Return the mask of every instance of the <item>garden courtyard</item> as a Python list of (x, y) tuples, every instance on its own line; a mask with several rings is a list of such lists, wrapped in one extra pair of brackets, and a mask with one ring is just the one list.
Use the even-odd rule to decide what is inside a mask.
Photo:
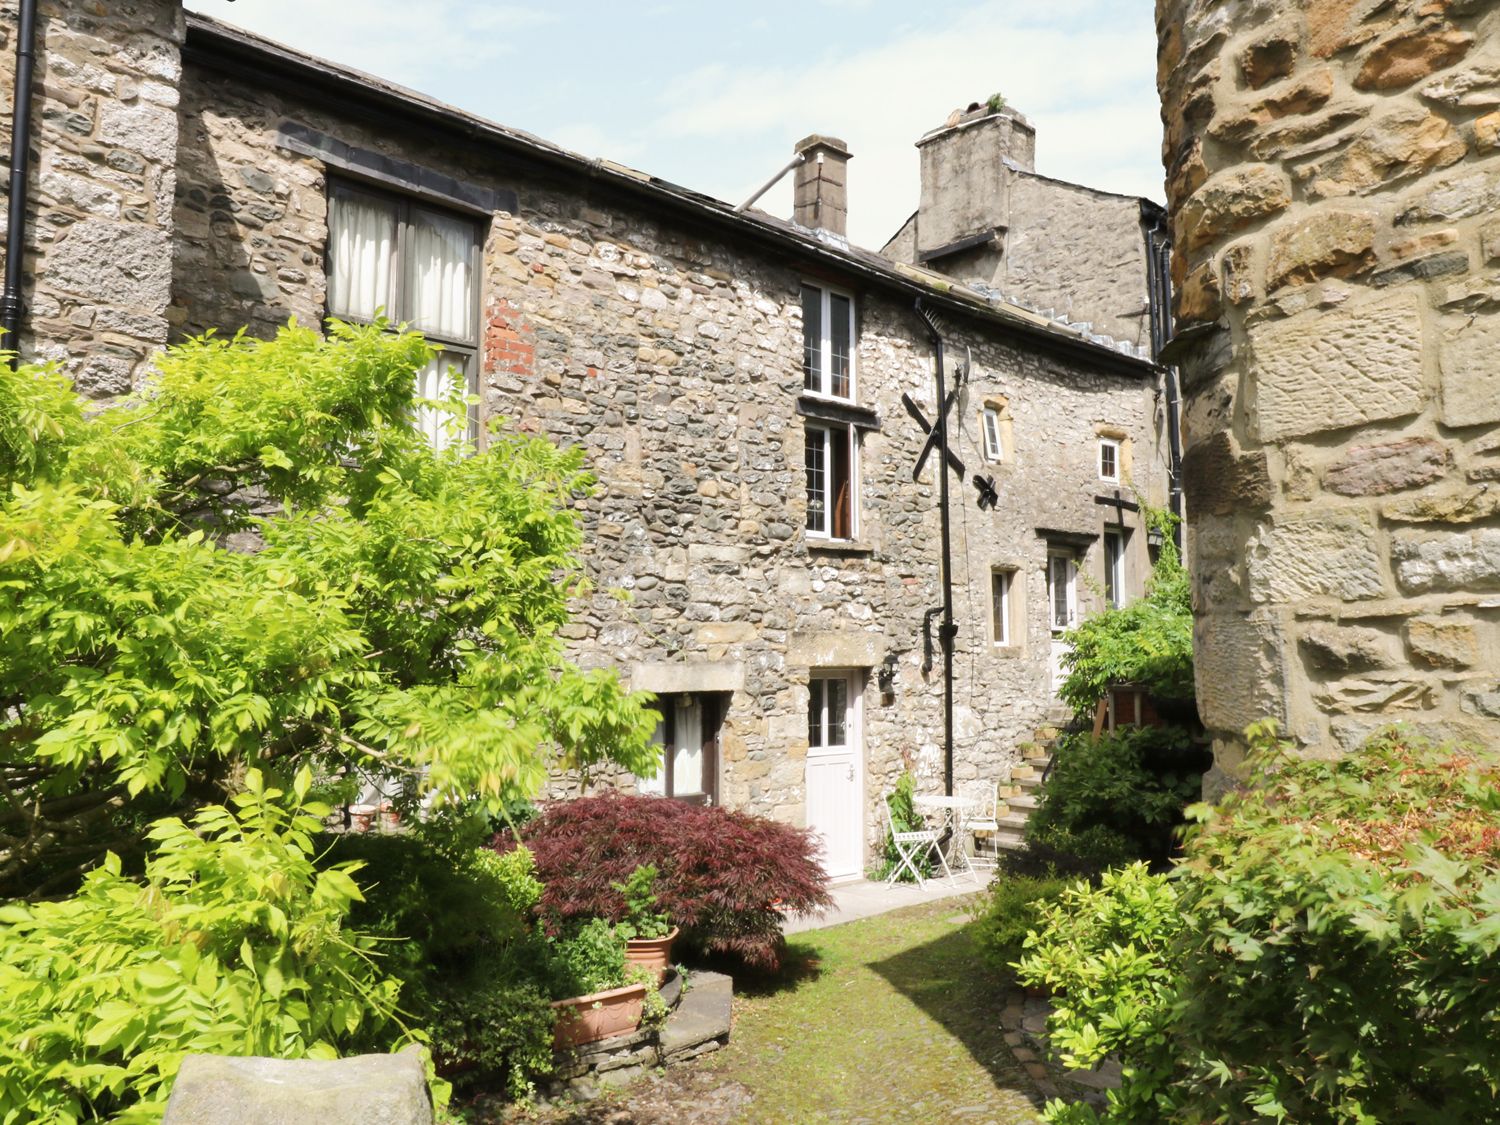
[(514, 1111), (478, 1120), (538, 1123), (650, 1123), (961, 1121), (979, 1123), (1034, 1122), (1043, 1092), (1024, 1061), (1006, 1041), (1001, 1015), (1019, 997), (1011, 980), (981, 965), (971, 930), (972, 895), (925, 902), (874, 917), (793, 935), (785, 968), (776, 976), (736, 987), (733, 1033), (726, 1048), (688, 1064), (664, 1070), (586, 1105)]

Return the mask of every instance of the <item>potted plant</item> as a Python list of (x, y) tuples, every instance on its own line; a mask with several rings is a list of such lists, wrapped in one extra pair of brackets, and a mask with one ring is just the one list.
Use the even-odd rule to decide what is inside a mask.
[(667, 913), (657, 909), (658, 902), (654, 889), (659, 870), (650, 864), (638, 866), (624, 882), (611, 884), (625, 899), (626, 915), (616, 926), (616, 932), (625, 939), (625, 955), (627, 963), (640, 966), (654, 974), (656, 982), (660, 985), (670, 964), (671, 948), (680, 930), (672, 924)]
[(570, 936), (552, 940), (549, 959), (553, 999), (551, 1006), (556, 1014), (554, 1048), (563, 1049), (631, 1033), (639, 1026), (646, 1003), (649, 979), (643, 973), (627, 971), (624, 940), (605, 919), (593, 918)]

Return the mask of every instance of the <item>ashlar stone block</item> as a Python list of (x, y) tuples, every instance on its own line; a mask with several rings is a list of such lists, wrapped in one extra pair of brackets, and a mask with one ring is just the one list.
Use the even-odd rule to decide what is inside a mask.
[(1398, 291), (1391, 295), (1327, 311), (1314, 310), (1280, 321), (1264, 322), (1250, 329), (1253, 370), (1257, 383), (1257, 429), (1261, 440), (1272, 441), (1407, 416), (1422, 409), (1424, 393), (1420, 294)]
[(1397, 580), (1403, 591), (1413, 594), (1435, 592), (1500, 590), (1500, 529), (1489, 528), (1466, 532), (1425, 533), (1415, 532), (1398, 533), (1392, 541), (1392, 555)]
[(1465, 317), (1446, 326), (1441, 339), (1442, 418), (1445, 424), (1453, 427), (1492, 424), (1500, 420), (1500, 314), (1488, 313), (1469, 318)]
[(1250, 594), (1254, 602), (1284, 605), (1321, 597), (1330, 597), (1349, 602), (1379, 597), (1386, 593), (1381, 556), (1376, 543), (1374, 529), (1360, 513), (1337, 512), (1285, 520), (1273, 526), (1262, 526), (1249, 550)]

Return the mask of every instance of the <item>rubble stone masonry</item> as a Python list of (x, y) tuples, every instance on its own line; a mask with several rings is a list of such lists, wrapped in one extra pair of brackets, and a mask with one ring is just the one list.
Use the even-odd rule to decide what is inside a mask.
[[(178, 133), (177, 111), (184, 26), (180, 4), (158, 0), (41, 0), (38, 10), (32, 149), (24, 298), (27, 330), (20, 343), (25, 358), (58, 360), (85, 393), (103, 398), (126, 392), (144, 376), (152, 354), (166, 343)], [(0, 143), (9, 153), (18, 11), (14, 0), (0, 0)]]
[(1249, 722), (1272, 715), (1312, 753), (1347, 751), (1375, 728), (1397, 720), (1494, 745), (1500, 721), (1500, 211), (1500, 4), (1477, 0), (1159, 0), (1157, 10), (1169, 204), (1174, 217), (1177, 342), (1186, 395), (1184, 427), (1200, 710), (1219, 740), (1221, 769), (1238, 765), (1237, 733)]
[[(732, 691), (721, 737), (720, 795), (724, 804), (803, 823), (809, 671), (824, 668), (864, 673), (863, 769), (871, 835), (879, 791), (909, 765), (941, 785), (941, 666), (922, 674), (922, 615), (940, 602), (937, 551), (939, 529), (932, 469), (919, 484), (910, 476), (924, 437), (899, 404), (904, 391), (934, 416), (931, 348), (909, 300), (859, 288), (848, 278), (805, 275), (792, 252), (772, 253), (716, 235), (585, 179), (518, 171), (503, 154), (380, 126), (190, 66), (183, 89), (173, 316), (184, 332), (244, 325), (266, 334), (291, 315), (314, 323), (323, 316), (327, 184), (338, 170), (281, 142), (287, 123), (353, 148), (506, 194), (518, 205), (488, 215), (482, 256), (480, 390), (485, 415), (586, 450), (599, 492), (580, 505), (594, 590), (565, 631), (576, 660), (620, 669), (634, 686), (660, 691)], [(1164, 504), (1166, 482), (1158, 403), (1150, 368), (1058, 356), (980, 318), (944, 316), (949, 353), (969, 363), (970, 378), (956, 415), (956, 444), (969, 469), (996, 476), (1001, 505), (983, 512), (972, 484), (954, 487), (954, 572), (958, 615), (956, 776), (996, 779), (1049, 710), (1045, 528), (1087, 545), (1080, 589), (1086, 611), (1103, 583), (1098, 428), (1120, 432), (1134, 450), (1131, 480), (1140, 496)], [(821, 544), (804, 536), (801, 283), (848, 286), (858, 302), (857, 401), (879, 417), (860, 449), (859, 534), (853, 543)], [(990, 568), (1016, 567), (1012, 646), (990, 643)], [(985, 464), (979, 425), (985, 401), (1004, 403), (1014, 446), (1000, 464)], [(1146, 534), (1130, 512), (1129, 579), (1139, 590), (1146, 566)], [(883, 700), (874, 672), (890, 654), (897, 661), (893, 698)]]

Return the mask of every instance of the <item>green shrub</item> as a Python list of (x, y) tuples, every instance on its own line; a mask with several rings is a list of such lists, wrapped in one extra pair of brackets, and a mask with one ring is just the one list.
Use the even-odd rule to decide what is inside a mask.
[[(1165, 1040), (1177, 984), (1172, 944), (1182, 927), (1177, 892), (1169, 878), (1152, 874), (1144, 864), (1138, 863), (1104, 874), (1097, 888), (1081, 880), (1038, 908), (1039, 924), (1025, 940), (1026, 954), (1018, 965), (1018, 978), (1028, 986), (1048, 989), (1054, 997), (1048, 1028), (1051, 1043), (1070, 1066), (1091, 1067), (1114, 1052), (1122, 1056), (1125, 1089), (1110, 1093), (1111, 1120), (1149, 1122), (1167, 1120), (1154, 1099), (1171, 1064), (1163, 1060), (1158, 1045)], [(1087, 1110), (1066, 1109), (1055, 1102), (1048, 1107), (1049, 1121), (1087, 1120)]]
[(626, 907), (625, 917), (616, 924), (617, 933), (624, 940), (652, 940), (666, 937), (673, 929), (669, 915), (658, 907), (658, 900), (654, 890), (658, 872), (654, 865), (646, 864), (637, 867), (624, 882), (613, 883), (612, 887), (623, 896)]
[(0, 1120), (158, 1119), (183, 1056), (189, 1053), (329, 1058), (352, 1048), (398, 1044), (404, 1037), (394, 1018), (399, 985), (377, 966), (372, 937), (344, 925), (350, 906), (360, 898), (352, 863), (316, 870), (311, 837), (327, 808), (303, 801), (311, 778), (302, 772), (289, 808), (280, 807), (285, 793), (264, 786), (259, 771), (250, 770), (232, 811), (219, 805), (201, 808), (190, 825), (174, 818), (157, 821), (147, 833), (154, 846), (141, 881), (127, 879), (113, 856), (86, 876), (78, 894), (66, 900), (0, 907)]
[(580, 926), (569, 936), (550, 939), (550, 986), (553, 999), (571, 998), (622, 986), (626, 977), (625, 939), (619, 936), (611, 923), (601, 918), (592, 918)]
[[(1125, 1082), (1103, 1113), (1108, 1121), (1462, 1122), (1491, 1120), (1500, 1079), (1500, 991), (1495, 970), (1500, 944), (1500, 768), (1467, 752), (1390, 732), (1338, 762), (1290, 759), (1275, 749), (1272, 730), (1252, 728), (1258, 784), (1207, 811), (1173, 880), (1146, 886), (1116, 881), (1092, 898), (1061, 902), (1022, 968), (1022, 978), (1049, 982), (1062, 996), (1053, 1025), (1054, 1042), (1083, 1062), (1115, 1049), (1124, 1061)], [(1101, 915), (1128, 916), (1141, 942), (1120, 943), (1117, 923), (1102, 938), (1093, 936)], [(1051, 1120), (1077, 1122), (1085, 1111), (1057, 1109)], [(1172, 891), (1176, 906), (1154, 909)]]
[(1162, 863), (1173, 851), (1175, 831), (1183, 822), (1183, 810), (1201, 794), (1202, 757), (1186, 730), (1170, 727), (1123, 727), (1094, 739), (1088, 732), (1066, 735), (1058, 742), (1053, 766), (1039, 793), (1040, 803), (1027, 826), (1028, 840), (1102, 868), (1141, 859)]
[(971, 931), (984, 961), (996, 972), (1012, 974), (1014, 964), (1023, 955), (1026, 934), (1038, 924), (1040, 907), (1059, 896), (1068, 883), (1063, 878), (997, 875), (987, 892), (974, 909), (974, 923)]
[[(915, 790), (915, 777), (909, 772), (903, 772), (887, 798), (895, 830), (901, 832), (922, 830), (928, 827), (925, 819), (916, 812), (913, 801)], [(880, 863), (871, 870), (868, 877), (875, 882), (888, 878), (899, 862), (899, 854), (888, 830), (882, 846)], [(931, 876), (933, 865), (930, 853), (924, 852), (914, 860), (924, 879)], [(896, 881), (915, 882), (909, 869), (903, 869)]]
[(529, 1097), (537, 1079), (551, 1072), (552, 1013), (548, 1004), (549, 948), (529, 919), (544, 889), (535, 875), (532, 854), (523, 847), (503, 854), (465, 846), (466, 839), (485, 829), (459, 830), (449, 824), (452, 835), (432, 837), (423, 829), (399, 835), (351, 834), (331, 837), (324, 862), (357, 857), (364, 865), (365, 901), (355, 905), (353, 916), (366, 930), (383, 937), (388, 970), (403, 981), (402, 1006), (405, 1017), (428, 1032), (439, 1072), (458, 1086), (500, 1087), (513, 1099)]
[(1390, 732), (1338, 762), (1293, 760), (1272, 754), (1260, 787), (1226, 801), (1198, 832), (1183, 874), (1182, 896), (1187, 924), (1174, 1032), (1183, 1061), (1185, 1104), (1205, 1117), (1249, 1111), (1288, 1121), (1492, 1121), (1500, 1075), (1500, 988), (1495, 970), (1500, 943), (1500, 767), (1475, 755)]

